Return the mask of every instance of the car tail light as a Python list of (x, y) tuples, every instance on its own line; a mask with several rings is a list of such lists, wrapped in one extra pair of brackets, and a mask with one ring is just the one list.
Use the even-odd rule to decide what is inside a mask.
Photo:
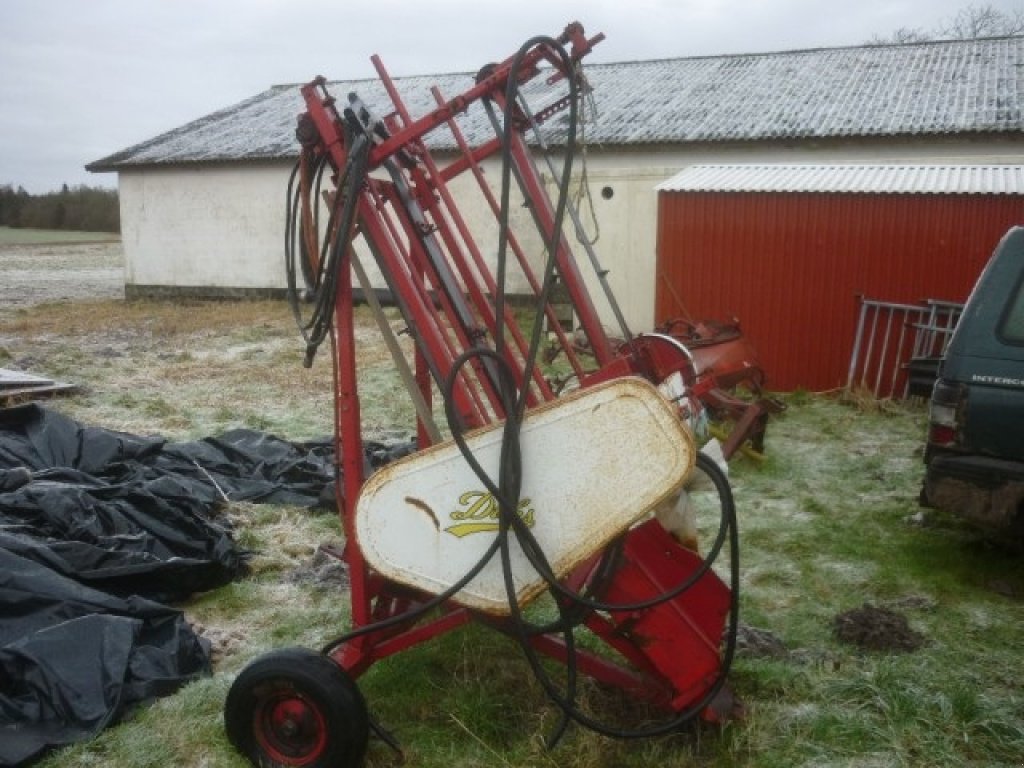
[(930, 444), (942, 447), (953, 446), (958, 442), (959, 432), (959, 417), (965, 403), (966, 395), (965, 390), (958, 385), (940, 379), (936, 381), (933, 392), (930, 407), (928, 440)]

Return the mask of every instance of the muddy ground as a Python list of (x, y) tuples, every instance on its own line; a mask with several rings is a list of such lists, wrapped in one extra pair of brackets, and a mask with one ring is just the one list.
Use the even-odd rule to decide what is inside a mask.
[(20, 245), (0, 244), (0, 310), (20, 309), (48, 302), (88, 299), (107, 299), (124, 297), (124, 257), (121, 242), (96, 243), (24, 244)]

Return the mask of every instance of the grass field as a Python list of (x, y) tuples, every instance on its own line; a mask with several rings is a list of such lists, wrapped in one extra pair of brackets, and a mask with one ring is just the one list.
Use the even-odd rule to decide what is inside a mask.
[(29, 245), (110, 242), (120, 241), (120, 235), (115, 233), (67, 231), (15, 228), (0, 226), (0, 246), (9, 245)]
[[(54, 242), (55, 237), (76, 237), (79, 233), (32, 230), (16, 230), (0, 228), (0, 318), (18, 311), (55, 303), (104, 298), (124, 298), (124, 259), (120, 239), (88, 240), (80, 242)], [(97, 233), (80, 233), (87, 237), (97, 237)]]
[[(636, 768), (642, 766), (1020, 766), (1024, 755), (1024, 693), (1019, 676), (1024, 648), (1024, 571), (1021, 558), (1003, 551), (946, 516), (923, 514), (917, 505), (925, 414), (922, 406), (853, 407), (823, 396), (788, 395), (788, 410), (769, 425), (766, 462), (735, 461), (731, 473), (740, 516), (742, 624), (767, 643), (747, 643), (739, 652), (730, 682), (746, 716), (722, 726), (704, 725), (654, 740), (622, 743), (575, 727), (553, 752), (543, 745), (557, 718), (513, 644), (480, 626), (453, 633), (373, 666), (359, 682), (374, 713), (402, 741), (409, 766), (551, 766)], [(177, 438), (196, 437), (244, 424), (296, 439), (327, 433), (331, 420), (329, 360), (323, 353), (309, 371), (301, 367), (302, 349), (285, 306), (276, 302), (182, 304), (105, 300), (66, 302), (0, 312), (0, 363), (83, 384), (84, 392), (51, 405), (91, 424)], [(247, 662), (269, 649), (297, 645), (317, 647), (347, 627), (347, 599), (340, 586), (296, 581), (294, 573), (310, 566), (317, 545), (343, 539), (336, 518), (285, 507), (232, 506), (241, 543), (257, 551), (252, 576), (181, 605), (222, 652), (213, 675), (128, 717), (93, 741), (53, 753), (42, 766), (244, 766), (222, 735), (222, 704), (232, 679)], [(366, 427), (375, 433), (408, 433), (413, 416), (365, 316), (360, 348)], [(866, 651), (837, 640), (835, 617), (867, 603), (902, 615), (924, 642), (916, 651)], [(587, 683), (581, 694), (588, 709), (601, 717), (633, 719), (656, 715)], [(373, 767), (399, 765), (389, 748), (375, 741), (367, 763)]]

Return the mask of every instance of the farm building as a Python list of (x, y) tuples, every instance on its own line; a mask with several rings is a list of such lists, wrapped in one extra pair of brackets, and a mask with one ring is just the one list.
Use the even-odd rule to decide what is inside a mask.
[[(1024, 165), (744, 165), (694, 165), (659, 185), (659, 205), (656, 316), (660, 322), (683, 314), (698, 317), (739, 316), (776, 388), (830, 390), (846, 384), (863, 299), (888, 305), (880, 312), (872, 306), (864, 317), (871, 324), (894, 322), (886, 334), (876, 330), (875, 351), (868, 367), (863, 355), (852, 384), (866, 382), (880, 395), (901, 395), (907, 382), (898, 369), (910, 359), (915, 332), (902, 326), (928, 317), (928, 303), (962, 303), (1001, 237), (1011, 226), (1024, 224)], [(885, 343), (888, 359), (880, 366)]]
[[(631, 329), (642, 330), (683, 311), (714, 317), (737, 315), (760, 348), (773, 386), (827, 388), (840, 383), (850, 343), (847, 324), (821, 325), (833, 356), (791, 364), (784, 348), (795, 328), (821, 321), (821, 311), (856, 314), (855, 292), (895, 300), (899, 297), (963, 299), (1005, 219), (1024, 220), (1020, 185), (998, 190), (983, 185), (964, 189), (948, 180), (961, 169), (996, 167), (990, 178), (1014, 178), (1011, 166), (1024, 165), (1024, 37), (999, 38), (586, 65), (585, 73), (593, 89), (586, 127), (585, 173), (591, 195), (582, 215)], [(284, 285), (282, 254), (285, 188), (299, 148), (293, 132), (302, 104), (297, 85), (276, 86), (248, 100), (88, 165), (89, 171), (118, 172), (128, 296), (280, 291)], [(838, 239), (845, 245), (828, 256), (843, 262), (852, 282), (835, 288), (845, 297), (796, 312), (795, 296), (819, 295), (808, 269), (786, 272), (790, 252), (806, 257)], [(396, 85), (414, 118), (436, 107), (431, 85), (449, 98), (473, 85), (472, 73), (396, 79)], [(920, 265), (930, 253), (929, 273), (947, 271), (948, 264), (967, 265), (942, 285), (902, 282), (920, 266), (886, 270), (876, 265), (893, 261), (894, 247), (877, 251), (881, 241), (920, 249), (906, 264)], [(328, 89), (338, 97), (353, 91), (378, 112), (389, 102), (377, 80), (331, 82)], [(836, 189), (763, 187), (781, 165), (790, 179), (810, 165)], [(924, 180), (931, 165), (948, 168), (946, 180), (904, 190), (895, 182), (897, 166)], [(493, 136), (484, 118), (470, 110), (459, 122), (470, 143)], [(697, 166), (725, 166), (714, 183), (677, 175)], [(452, 186), (469, 218), (483, 217), (482, 204), (458, 186)], [(873, 186), (847, 188), (860, 165), (873, 166)], [(427, 142), (441, 154), (455, 150), (452, 137), (436, 130)], [(947, 222), (957, 220), (957, 235), (925, 236), (935, 221)], [(755, 287), (754, 295), (723, 292), (726, 281)], [(872, 279), (859, 279), (864, 263), (875, 265)], [(875, 262), (849, 258), (871, 248)], [(891, 206), (910, 197), (930, 205)], [(795, 207), (780, 218), (770, 205)], [(811, 222), (828, 222), (826, 237)], [(771, 241), (770, 250), (750, 246)]]

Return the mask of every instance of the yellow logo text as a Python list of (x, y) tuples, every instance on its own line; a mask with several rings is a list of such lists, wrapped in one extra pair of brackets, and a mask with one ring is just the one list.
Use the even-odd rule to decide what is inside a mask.
[[(458, 498), (459, 508), (450, 513), (450, 520), (459, 522), (446, 528), (446, 531), (460, 538), (474, 533), (499, 531), (499, 504), (492, 494), (482, 491), (467, 491)], [(520, 518), (531, 529), (535, 522), (535, 515), (531, 500), (526, 498), (520, 500), (517, 511)]]

